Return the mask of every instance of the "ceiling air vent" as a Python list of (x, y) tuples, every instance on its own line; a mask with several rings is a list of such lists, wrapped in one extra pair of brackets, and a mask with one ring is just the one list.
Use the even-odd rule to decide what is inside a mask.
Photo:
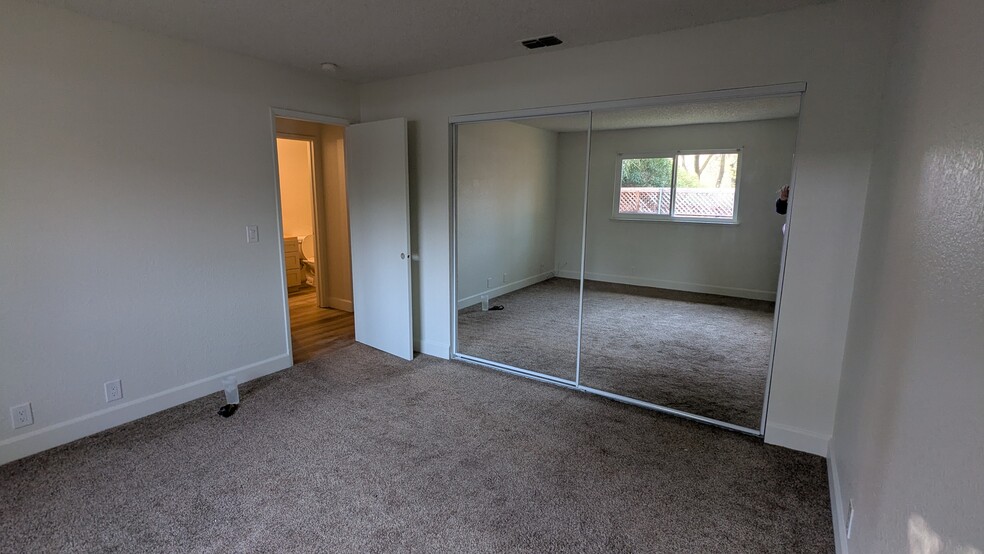
[(562, 44), (563, 41), (552, 35), (531, 39), (521, 41), (522, 45), (529, 49), (535, 49)]

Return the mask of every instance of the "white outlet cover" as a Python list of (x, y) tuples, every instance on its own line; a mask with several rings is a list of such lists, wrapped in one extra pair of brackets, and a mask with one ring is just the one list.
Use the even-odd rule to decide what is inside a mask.
[(33, 411), (30, 403), (23, 404), (11, 407), (10, 411), (13, 428), (16, 429), (34, 424), (33, 417)]
[(105, 383), (104, 387), (105, 391), (106, 402), (111, 402), (122, 399), (123, 397), (122, 389), (120, 380), (114, 380)]

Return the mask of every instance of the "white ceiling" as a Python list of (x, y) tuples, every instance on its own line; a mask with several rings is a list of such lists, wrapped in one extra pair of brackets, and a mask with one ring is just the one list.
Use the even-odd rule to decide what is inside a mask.
[[(591, 121), (592, 131), (599, 131), (700, 124), (742, 122), (797, 117), (799, 113), (800, 95), (789, 96), (664, 105), (594, 113)], [(513, 121), (520, 124), (558, 132), (586, 131), (589, 117), (583, 114), (531, 118)]]
[[(323, 61), (340, 65), (336, 77), (360, 83), (558, 49), (655, 33), (733, 19), (755, 16), (832, 1), (826, 0), (396, 0), (34, 0), (40, 3), (69, 9), (78, 13), (181, 39), (315, 71)], [(523, 48), (517, 41), (555, 33), (565, 44), (532, 52)]]

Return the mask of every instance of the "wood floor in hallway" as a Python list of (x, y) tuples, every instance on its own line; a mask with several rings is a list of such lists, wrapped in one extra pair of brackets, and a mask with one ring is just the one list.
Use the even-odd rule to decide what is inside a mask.
[(351, 344), (354, 340), (354, 319), (352, 313), (330, 308), (322, 308), (318, 306), (315, 288), (306, 286), (298, 290), (289, 293), (289, 305), (291, 334), (293, 349), (294, 363), (300, 363)]

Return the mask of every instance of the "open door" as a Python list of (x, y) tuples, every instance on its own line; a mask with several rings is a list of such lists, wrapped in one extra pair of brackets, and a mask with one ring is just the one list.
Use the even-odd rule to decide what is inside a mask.
[(348, 126), (345, 132), (345, 149), (351, 249), (355, 335), (357, 341), (408, 360), (413, 358), (408, 175), (407, 120), (400, 118)]

